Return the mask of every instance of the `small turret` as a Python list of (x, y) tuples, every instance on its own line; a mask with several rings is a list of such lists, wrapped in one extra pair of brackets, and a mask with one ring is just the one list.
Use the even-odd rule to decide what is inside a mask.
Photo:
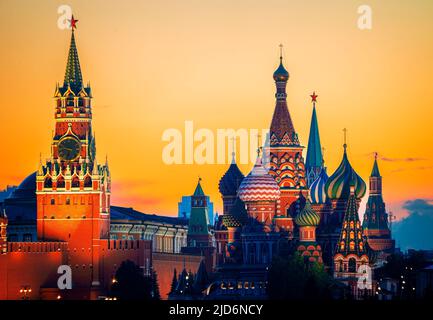
[(7, 250), (7, 232), (8, 220), (5, 209), (3, 209), (1, 213), (0, 211), (0, 254), (6, 254)]

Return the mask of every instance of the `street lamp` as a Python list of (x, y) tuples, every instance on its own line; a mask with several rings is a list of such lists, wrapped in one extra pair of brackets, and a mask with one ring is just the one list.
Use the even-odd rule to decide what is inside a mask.
[(22, 296), (22, 300), (27, 300), (29, 299), (28, 294), (30, 294), (32, 291), (31, 287), (27, 285), (24, 286), (23, 285), (19, 291), (20, 292)]

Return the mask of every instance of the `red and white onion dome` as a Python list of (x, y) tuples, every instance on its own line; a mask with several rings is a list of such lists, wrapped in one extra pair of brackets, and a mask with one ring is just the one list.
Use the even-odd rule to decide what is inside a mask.
[(263, 166), (261, 157), (259, 155), (254, 166), (252, 170), (242, 181), (239, 187), (238, 192), (238, 196), (241, 200), (245, 202), (266, 201), (275, 201), (279, 199), (280, 195), (280, 190), (278, 185), (275, 181), (273, 177), (269, 174)]

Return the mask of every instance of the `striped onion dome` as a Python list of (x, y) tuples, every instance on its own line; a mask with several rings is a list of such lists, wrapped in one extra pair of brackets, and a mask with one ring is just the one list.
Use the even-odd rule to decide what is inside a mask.
[(354, 184), (355, 190), (355, 197), (358, 199), (362, 198), (366, 192), (366, 185), (362, 178), (357, 174), (350, 164), (347, 155), (345, 146), (342, 160), (336, 171), (331, 175), (327, 181), (325, 186), (326, 194), (329, 199), (348, 199), (350, 195), (350, 186), (352, 179)]
[(326, 168), (324, 167), (323, 166), (319, 175), (310, 186), (310, 192), (311, 202), (314, 204), (322, 204), (326, 202), (326, 197), (325, 186), (328, 179), (329, 178), (326, 172)]
[(253, 169), (242, 181), (239, 187), (238, 192), (238, 196), (241, 200), (245, 202), (264, 201), (275, 201), (279, 199), (280, 195), (280, 190), (278, 185), (275, 181), (273, 177), (266, 171), (262, 164), (262, 160), (259, 155)]
[(307, 200), (304, 207), (298, 215), (294, 219), (296, 224), (301, 227), (304, 226), (318, 226), (320, 222), (320, 216), (311, 206), (311, 201)]

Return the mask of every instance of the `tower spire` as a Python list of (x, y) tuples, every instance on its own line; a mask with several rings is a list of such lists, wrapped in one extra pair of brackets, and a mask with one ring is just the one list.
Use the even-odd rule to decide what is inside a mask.
[(343, 128), (344, 140), (343, 149), (344, 147), (344, 151), (346, 154), (347, 144), (347, 128)]
[(314, 92), (310, 96), (312, 100), (311, 101), (313, 105), (313, 109), (311, 121), (307, 152), (306, 161), (307, 183), (310, 186), (318, 176), (320, 172), (323, 165), (323, 157), (318, 126), (316, 111), (316, 104), (318, 95)]
[(64, 87), (70, 86), (72, 90), (76, 93), (82, 88), (82, 75), (79, 60), (75, 39), (74, 31), (77, 27), (76, 28), (76, 24), (79, 20), (74, 19), (73, 14), (70, 21), (71, 33), (71, 39), (66, 69), (64, 81)]
[(375, 160), (374, 161), (373, 168), (371, 173), (371, 177), (380, 177), (380, 174), (377, 161), (378, 155), (377, 151), (376, 153), (375, 151), (374, 156)]
[(283, 60), (282, 53), (282, 45), (280, 45), (280, 63), (277, 69), (274, 73), (273, 76), (276, 86), (276, 104), (271, 124), (270, 133), (270, 144), (272, 145), (299, 146), (298, 138), (293, 125), (286, 101), (287, 94), (286, 93), (286, 87), (289, 77), (289, 73), (285, 68), (282, 61)]

